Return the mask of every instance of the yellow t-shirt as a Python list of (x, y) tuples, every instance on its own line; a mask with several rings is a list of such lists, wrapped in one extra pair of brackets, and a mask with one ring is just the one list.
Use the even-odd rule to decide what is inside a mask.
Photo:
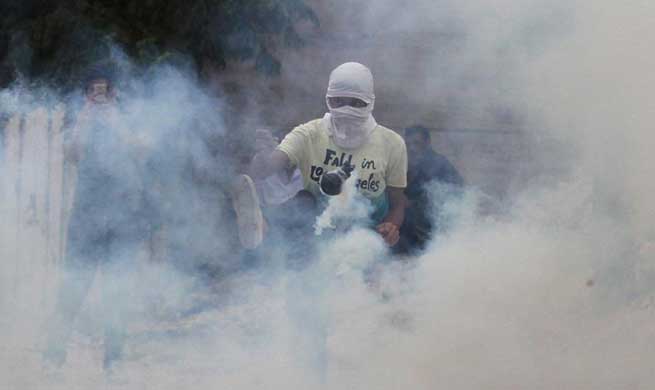
[(405, 143), (401, 136), (391, 130), (379, 125), (374, 129), (366, 143), (359, 148), (350, 150), (340, 148), (333, 141), (325, 127), (322, 119), (317, 119), (296, 127), (286, 136), (277, 149), (287, 154), (292, 164), (300, 169), (303, 179), (305, 189), (317, 196), (321, 193), (318, 182), (322, 174), (335, 169), (347, 162), (354, 165), (358, 175), (357, 187), (362, 194), (374, 202), (378, 199), (386, 198), (385, 191), (387, 186), (405, 188), (407, 184), (406, 176), (407, 170), (407, 155)]

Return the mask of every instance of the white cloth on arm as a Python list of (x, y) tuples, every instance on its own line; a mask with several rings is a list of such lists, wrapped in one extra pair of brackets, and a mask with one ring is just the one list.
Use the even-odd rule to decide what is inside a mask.
[(294, 197), (297, 193), (303, 189), (303, 182), (301, 174), (298, 169), (294, 169), (293, 173), (290, 178), (285, 177), (287, 172), (278, 173), (257, 181), (255, 183), (263, 207), (277, 206), (282, 204)]

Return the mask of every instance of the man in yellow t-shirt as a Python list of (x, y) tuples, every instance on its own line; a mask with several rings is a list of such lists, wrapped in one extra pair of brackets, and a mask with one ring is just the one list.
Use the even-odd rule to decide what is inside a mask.
[[(326, 98), (329, 111), (324, 117), (296, 127), (276, 146), (270, 131), (258, 131), (256, 136), (259, 144), (270, 144), (269, 150), (256, 155), (251, 166), (250, 176), (256, 179), (267, 177), (289, 167), (298, 167), (302, 175), (305, 190), (316, 198), (322, 197), (319, 182), (323, 174), (348, 164), (353, 165), (358, 174), (356, 185), (360, 193), (371, 201), (374, 210), (370, 218), (376, 223), (376, 229), (390, 247), (395, 245), (399, 237), (398, 227), (403, 223), (405, 198), (403, 192), (407, 182), (407, 154), (404, 141), (401, 136), (377, 123), (372, 115), (375, 99), (372, 73), (362, 64), (351, 62), (340, 65), (331, 73)], [(245, 247), (257, 247), (263, 236), (259, 221), (260, 213), (238, 210), (249, 203), (243, 199), (256, 203), (257, 196), (251, 179), (244, 175), (237, 180), (238, 193), (242, 193), (240, 207), (236, 207), (240, 234)], [(250, 238), (242, 239), (249, 234)]]

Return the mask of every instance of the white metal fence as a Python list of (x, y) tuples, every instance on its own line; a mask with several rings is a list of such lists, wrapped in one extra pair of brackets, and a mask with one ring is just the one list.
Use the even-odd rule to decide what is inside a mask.
[[(37, 107), (28, 112), (12, 114), (2, 130), (3, 142), (0, 158), (0, 306), (6, 317), (20, 318), (22, 323), (13, 325), (23, 327), (22, 332), (39, 325), (39, 317), (29, 321), (24, 320), (34, 316), (41, 317), (47, 313), (54, 301), (53, 291), (57, 280), (58, 265), (61, 261), (64, 249), (65, 221), (68, 208), (64, 206), (69, 197), (66, 184), (69, 180), (65, 172), (63, 149), (64, 106), (58, 106), (53, 108)], [(6, 318), (7, 322), (14, 320)]]

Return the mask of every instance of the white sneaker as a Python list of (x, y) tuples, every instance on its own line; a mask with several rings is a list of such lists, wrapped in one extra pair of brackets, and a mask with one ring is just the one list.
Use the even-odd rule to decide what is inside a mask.
[(256, 189), (253, 181), (248, 175), (239, 175), (235, 180), (232, 190), (232, 202), (237, 218), (239, 238), (243, 247), (247, 249), (255, 249), (262, 243), (264, 235), (264, 221)]

